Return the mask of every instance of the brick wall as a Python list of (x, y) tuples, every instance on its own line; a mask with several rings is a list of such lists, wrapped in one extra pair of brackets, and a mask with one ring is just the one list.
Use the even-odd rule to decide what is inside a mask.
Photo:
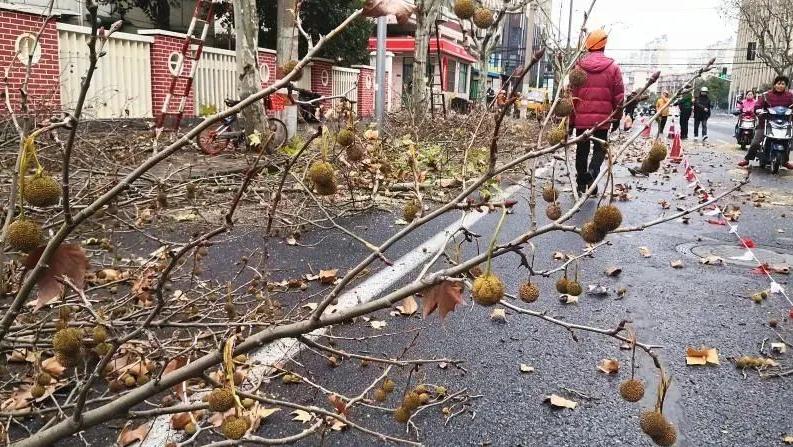
[[(150, 55), (152, 98), (153, 113), (155, 117), (159, 116), (166, 96), (171, 86), (172, 76), (169, 66), (169, 58), (173, 52), (181, 52), (183, 40), (177, 37), (157, 34), (153, 36), (154, 40), (150, 48)], [(186, 101), (184, 118), (195, 116), (194, 93), (192, 89)], [(182, 97), (173, 97), (169, 103), (169, 111), (177, 111)], [(176, 82), (174, 91), (183, 92), (187, 81), (179, 78)], [(186, 59), (183, 65), (182, 73), (188, 74), (194, 61)]]
[[(55, 19), (51, 19), (44, 28), (39, 41), (41, 53), (40, 59), (32, 66), (28, 86), (28, 109), (35, 115), (41, 118), (48, 118), (61, 108), (60, 95), (60, 75), (58, 55), (58, 36)], [(9, 88), (12, 105), (16, 112), (20, 110), (20, 98), (19, 91), (25, 78), (26, 66), (16, 56), (16, 40), (22, 34), (29, 33), (35, 37), (44, 20), (43, 16), (10, 11), (0, 10), (0, 66), (3, 70), (7, 67), (12, 66), (9, 79)], [(7, 115), (5, 104), (0, 107), (0, 115)]]
[(374, 114), (374, 71), (373, 67), (357, 65), (352, 67), (359, 70), (358, 87), (358, 95), (357, 110), (359, 117), (364, 118), (372, 117)]

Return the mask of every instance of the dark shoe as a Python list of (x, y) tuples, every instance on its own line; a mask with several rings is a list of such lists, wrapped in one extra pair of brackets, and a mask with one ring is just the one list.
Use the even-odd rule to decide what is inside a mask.
[(789, 170), (793, 170), (793, 163), (789, 162), (787, 162), (783, 164), (783, 168), (784, 167)]
[(706, 136), (705, 134), (702, 138), (702, 140), (703, 142), (707, 140), (708, 138), (707, 134)]
[(636, 176), (647, 177), (648, 175), (640, 170), (640, 168), (635, 168), (627, 167), (628, 170), (632, 176)]
[(586, 184), (578, 184), (577, 187), (577, 192), (580, 196), (581, 195), (585, 192), (586, 192), (587, 188)]
[(741, 160), (738, 164), (739, 167), (744, 167), (748, 166), (750, 162), (749, 161), (744, 159), (745, 160)]

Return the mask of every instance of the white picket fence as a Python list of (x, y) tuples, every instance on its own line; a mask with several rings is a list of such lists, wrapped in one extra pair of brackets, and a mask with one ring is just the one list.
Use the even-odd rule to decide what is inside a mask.
[[(83, 112), (86, 117), (102, 119), (115, 118), (152, 118), (151, 101), (152, 95), (150, 77), (150, 47), (153, 37), (124, 33), (116, 33), (106, 44), (106, 55), (100, 59), (89, 90)], [(62, 23), (58, 23), (59, 45), (59, 61), (61, 76), (61, 101), (65, 111), (72, 111), (77, 103), (82, 78), (88, 70), (89, 54), (87, 44), (91, 28)]]
[[(352, 88), (352, 92), (347, 93), (347, 98), (353, 101), (357, 101), (357, 88), (353, 88), (357, 85), (359, 74), (359, 70), (355, 69), (339, 67), (333, 67), (332, 72), (332, 90), (333, 96), (343, 95)], [(339, 99), (333, 99), (333, 106), (336, 107), (341, 100)]]
[(234, 51), (219, 49), (205, 46), (196, 73), (194, 85), (195, 93), (196, 113), (200, 112), (202, 107), (213, 106), (220, 112), (227, 108), (224, 102), (225, 98), (234, 98), (238, 96), (236, 92), (237, 81), (236, 70), (236, 57)]

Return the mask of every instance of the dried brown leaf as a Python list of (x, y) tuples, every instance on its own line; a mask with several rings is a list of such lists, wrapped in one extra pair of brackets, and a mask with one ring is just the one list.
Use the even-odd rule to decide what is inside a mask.
[(557, 395), (553, 394), (545, 397), (545, 402), (550, 404), (552, 407), (559, 408), (565, 408), (574, 409), (577, 407), (578, 403), (574, 401), (566, 399)]
[(616, 374), (619, 370), (620, 365), (618, 359), (602, 359), (598, 365), (598, 369), (602, 372), (608, 374)]
[(686, 365), (703, 365), (710, 364), (719, 365), (718, 351), (714, 348), (704, 347), (696, 348), (688, 347), (686, 351)]
[(605, 274), (610, 277), (615, 277), (621, 274), (623, 270), (619, 267), (613, 266), (606, 269)]
[(396, 308), (400, 314), (406, 316), (410, 316), (414, 314), (418, 309), (418, 305), (416, 300), (412, 294), (401, 301), (401, 304), (396, 306)]
[(320, 270), (318, 279), (320, 283), (325, 284), (333, 284), (336, 280), (338, 269), (331, 269), (327, 270)]
[(454, 311), (456, 306), (464, 303), (462, 295), (462, 286), (458, 283), (451, 281), (445, 280), (422, 291), (423, 309), (423, 313), (424, 317), (428, 316), (437, 308), (442, 321), (450, 311)]
[(125, 447), (133, 444), (137, 442), (142, 442), (147, 436), (151, 428), (151, 423), (147, 422), (143, 424), (133, 428), (132, 423), (128, 422), (121, 431), (117, 439), (117, 444), (121, 447)]
[[(86, 272), (89, 265), (86, 255), (79, 243), (60, 244), (50, 259), (48, 264), (37, 280), (38, 290), (34, 310), (38, 310), (52, 300), (60, 296), (65, 288), (61, 280), (65, 276), (77, 288), (81, 290), (84, 288)], [(24, 262), (26, 268), (33, 269), (38, 262), (45, 247), (39, 247), (28, 255)]]
[(66, 369), (66, 367), (59, 362), (56, 357), (51, 357), (41, 362), (41, 369), (51, 375), (51, 376), (56, 378), (61, 377)]

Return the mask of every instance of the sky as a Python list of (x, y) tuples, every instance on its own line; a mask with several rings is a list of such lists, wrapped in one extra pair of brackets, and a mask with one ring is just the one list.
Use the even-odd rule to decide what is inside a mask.
[[(667, 34), (669, 39), (668, 47), (672, 50), (670, 63), (686, 62), (688, 57), (696, 54), (694, 50), (703, 49), (716, 42), (737, 35), (737, 22), (723, 17), (720, 6), (724, 0), (597, 0), (588, 23), (588, 30), (603, 26), (609, 33), (609, 40), (607, 50), (610, 56), (617, 58), (627, 58), (631, 51), (644, 48), (646, 43), (656, 37)], [(560, 6), (562, 7), (561, 33), (566, 37), (568, 22), (568, 9), (571, 1), (573, 2), (573, 37), (577, 37), (585, 10), (589, 7), (592, 0), (553, 0), (553, 27), (559, 26)]]

